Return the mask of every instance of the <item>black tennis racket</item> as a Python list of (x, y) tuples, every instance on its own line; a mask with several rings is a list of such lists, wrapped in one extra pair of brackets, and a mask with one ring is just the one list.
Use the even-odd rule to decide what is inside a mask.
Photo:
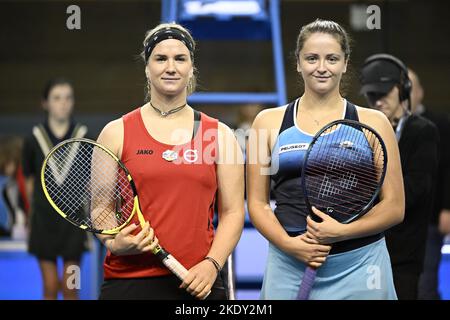
[[(140, 209), (136, 186), (129, 172), (123, 163), (108, 149), (92, 140), (79, 138), (72, 138), (64, 141), (53, 148), (44, 160), (41, 172), (41, 184), (47, 199), (55, 210), (65, 219), (81, 229), (95, 233), (110, 235), (116, 234), (130, 222), (136, 213), (141, 227), (145, 226), (145, 219)], [(170, 270), (182, 281), (189, 271), (168, 252), (158, 245), (153, 252), (162, 262)]]
[[(387, 165), (387, 154), (385, 145), (381, 137), (375, 130), (359, 122), (345, 119), (331, 122), (319, 131), (313, 138), (306, 153), (304, 160), (301, 179), (306, 205), (312, 218), (317, 221), (318, 217), (312, 211), (313, 206), (341, 223), (349, 223), (367, 213), (372, 207), (378, 196), (385, 177)], [(316, 268), (307, 267), (296, 299), (307, 300), (313, 286), (316, 273)]]

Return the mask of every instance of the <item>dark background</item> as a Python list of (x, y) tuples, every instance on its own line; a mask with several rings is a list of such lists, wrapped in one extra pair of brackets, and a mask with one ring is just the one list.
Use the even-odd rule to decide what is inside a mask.
[[(0, 133), (22, 134), (30, 130), (31, 124), (43, 118), (40, 103), (43, 86), (49, 78), (62, 75), (72, 80), (75, 88), (76, 106), (76, 117), (90, 125), (92, 131), (97, 132), (106, 122), (143, 104), (145, 80), (143, 63), (138, 58), (145, 32), (158, 24), (161, 18), (161, 1), (0, 1)], [(386, 52), (397, 56), (418, 73), (425, 88), (425, 104), (429, 109), (447, 112), (450, 101), (450, 26), (449, 20), (450, 6), (446, 1), (323, 1), (281, 0), (281, 21), (288, 101), (302, 94), (293, 54), (299, 28), (317, 18), (332, 19), (346, 27), (353, 40), (350, 75), (347, 79), (346, 97), (357, 104), (365, 105), (364, 99), (359, 95), (358, 70), (366, 57), (375, 53)], [(200, 91), (270, 91), (274, 89), (271, 43), (237, 42), (198, 41), (198, 49), (196, 53), (196, 65), (199, 71)], [(350, 6), (355, 3), (380, 5), (382, 21), (380, 30), (355, 31), (349, 26)], [(197, 105), (197, 108), (230, 124), (234, 123), (238, 106)], [(66, 7), (76, 3), (81, 9), (81, 30), (67, 30), (66, 25)]]

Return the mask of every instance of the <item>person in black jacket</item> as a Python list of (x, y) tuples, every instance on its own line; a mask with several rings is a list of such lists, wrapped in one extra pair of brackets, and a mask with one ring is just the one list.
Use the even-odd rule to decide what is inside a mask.
[(428, 221), (432, 208), (438, 162), (438, 152), (439, 136), (436, 126), (428, 120), (410, 112), (410, 102), (411, 84), (406, 66), (400, 60), (393, 56), (385, 54), (377, 54), (366, 59), (361, 71), (361, 92), (372, 107), (381, 111), (388, 117), (395, 131), (399, 145), (404, 183), (406, 204), (404, 222), (390, 229), (385, 232), (387, 244), (391, 259), (396, 290), (399, 300), (410, 300), (417, 299), (419, 277), (423, 268)]
[(409, 69), (408, 75), (412, 82), (411, 101), (411, 109), (414, 114), (418, 114), (428, 119), (434, 123), (438, 129), (440, 137), (438, 174), (437, 176), (435, 198), (429, 222), (423, 273), (421, 274), (419, 284), (419, 299), (434, 300), (440, 300), (440, 295), (438, 289), (438, 276), (441, 257), (441, 250), (443, 243), (444, 236), (450, 233), (450, 132), (450, 119), (448, 114), (429, 111), (422, 103), (424, 95), (424, 91), (419, 78), (415, 72)]

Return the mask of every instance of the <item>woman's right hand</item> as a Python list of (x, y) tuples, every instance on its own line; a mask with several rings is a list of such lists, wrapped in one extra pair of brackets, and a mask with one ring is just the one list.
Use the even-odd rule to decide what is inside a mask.
[(139, 226), (135, 224), (132, 224), (124, 228), (116, 235), (114, 239), (106, 240), (110, 243), (107, 243), (107, 247), (111, 252), (113, 254), (118, 256), (125, 255), (134, 255), (152, 251), (158, 244), (158, 240), (148, 222), (147, 221), (142, 230), (136, 235), (130, 234)]
[(309, 238), (306, 234), (304, 234), (294, 237), (290, 237), (287, 244), (286, 248), (287, 252), (299, 260), (307, 264), (309, 267), (318, 268), (324, 263), (331, 249), (331, 245), (325, 245), (319, 244), (317, 240)]

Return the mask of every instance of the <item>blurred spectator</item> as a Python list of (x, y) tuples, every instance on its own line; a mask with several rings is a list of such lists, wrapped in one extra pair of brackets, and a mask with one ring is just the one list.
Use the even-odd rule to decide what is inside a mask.
[(434, 300), (440, 300), (440, 295), (438, 289), (438, 277), (441, 258), (441, 249), (443, 244), (444, 236), (450, 233), (450, 120), (447, 114), (433, 112), (426, 109), (422, 103), (424, 96), (424, 91), (419, 78), (413, 70), (409, 69), (408, 75), (412, 83), (411, 102), (412, 112), (422, 116), (430, 120), (437, 126), (440, 136), (438, 173), (434, 195), (434, 203), (429, 222), (424, 263), (424, 269), (419, 281), (419, 299)]
[(13, 136), (2, 136), (0, 139), (0, 236), (10, 237), (14, 240), (23, 240), (26, 238), (25, 225), (26, 219), (23, 207), (26, 200), (20, 190), (20, 181), (16, 179), (21, 173), (20, 158), (22, 143), (21, 138)]

